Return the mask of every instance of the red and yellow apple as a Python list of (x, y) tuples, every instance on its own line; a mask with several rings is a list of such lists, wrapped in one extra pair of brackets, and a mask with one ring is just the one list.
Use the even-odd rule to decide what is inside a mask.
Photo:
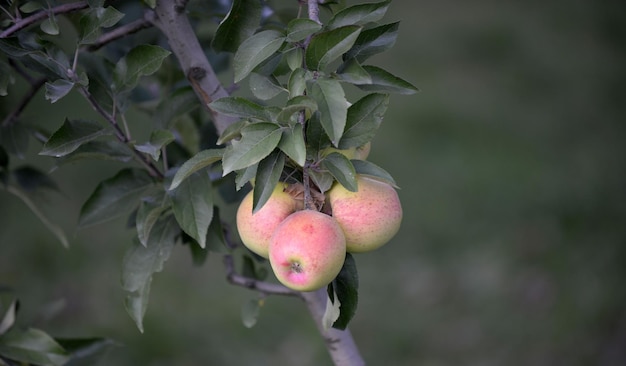
[(314, 210), (305, 209), (289, 215), (276, 229), (270, 240), (269, 251), (269, 259), (271, 267), (278, 280), (287, 287), (299, 291), (313, 291), (328, 285), (339, 273), (343, 265), (346, 254), (346, 243), (343, 231), (335, 220), (330, 216)]
[(249, 192), (241, 202), (237, 210), (236, 221), (238, 232), (241, 240), (246, 247), (255, 253), (263, 257), (268, 258), (268, 248), (271, 237), (277, 227), (283, 220), (302, 206), (302, 202), (298, 202), (288, 193), (284, 191), (287, 184), (280, 182), (274, 189), (269, 199), (257, 212), (253, 213), (253, 191)]
[(358, 192), (351, 192), (337, 182), (328, 192), (327, 196), (332, 212), (333, 218), (338, 222), (345, 234), (348, 252), (364, 252), (376, 249), (387, 243), (399, 230), (402, 217), (402, 209), (399, 198), (395, 189), (387, 183), (361, 175), (357, 177)]

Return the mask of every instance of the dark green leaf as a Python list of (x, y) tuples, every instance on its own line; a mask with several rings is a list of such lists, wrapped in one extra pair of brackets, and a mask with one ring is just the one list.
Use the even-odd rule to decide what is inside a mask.
[(124, 14), (110, 6), (105, 8), (101, 7), (95, 7), (86, 12), (80, 19), (81, 38), (80, 43), (83, 44), (90, 44), (95, 42), (101, 34), (101, 28), (105, 28), (113, 26), (123, 18)]
[(270, 116), (266, 108), (243, 97), (223, 97), (209, 104), (210, 108), (220, 113), (231, 116), (243, 118), (252, 118), (262, 120), (269, 120)]
[(101, 182), (83, 205), (80, 213), (78, 226), (84, 227), (104, 222), (118, 217), (126, 213), (139, 204), (139, 199), (149, 188), (154, 187), (154, 180), (143, 170), (128, 168), (122, 170), (112, 177)]
[(31, 166), (22, 166), (12, 171), (12, 174), (20, 187), (25, 191), (30, 192), (44, 188), (54, 190), (58, 190), (57, 184), (52, 180), (50, 176)]
[(348, 105), (342, 86), (338, 80), (330, 79), (319, 79), (309, 83), (310, 96), (316, 101), (320, 114), (320, 122), (332, 143), (336, 146), (341, 138), (345, 127), (347, 115)]
[(29, 130), (21, 123), (10, 123), (6, 125), (0, 123), (0, 143), (6, 150), (9, 154), (14, 155), (20, 158), (24, 158), (26, 152), (29, 144)]
[(168, 130), (156, 130), (151, 133), (150, 140), (143, 144), (135, 146), (135, 149), (139, 151), (150, 155), (155, 161), (159, 160), (162, 148), (171, 142), (175, 139), (174, 135)]
[(153, 199), (144, 199), (141, 200), (136, 216), (135, 221), (138, 240), (143, 246), (147, 246), (151, 231), (156, 223), (164, 212), (171, 207), (163, 204), (163, 200)]
[(285, 159), (285, 155), (279, 151), (275, 151), (265, 158), (258, 164), (253, 195), (253, 213), (261, 209), (270, 197), (279, 181), (282, 172), (284, 167)]
[(333, 152), (326, 156), (322, 161), (322, 166), (330, 172), (337, 181), (350, 191), (356, 192), (358, 188), (355, 169), (350, 160), (344, 155), (337, 152)]
[(345, 81), (355, 84), (369, 84), (372, 82), (371, 77), (359, 63), (356, 59), (350, 58), (344, 63), (338, 71), (339, 76)]
[(45, 98), (52, 103), (54, 103), (62, 98), (68, 94), (72, 90), (74, 83), (68, 80), (63, 79), (59, 79), (51, 83), (47, 82), (45, 85)]
[(267, 100), (271, 99), (275, 97), (281, 93), (286, 91), (286, 89), (282, 87), (277, 79), (272, 75), (267, 76), (252, 72), (250, 75), (249, 80), (249, 85), (251, 91), (255, 97), (261, 100)]
[(375, 22), (383, 18), (387, 11), (389, 5), (391, 1), (387, 0), (382, 2), (361, 4), (351, 6), (340, 11), (335, 14), (328, 23), (327, 27), (332, 29), (347, 25), (358, 24), (363, 25), (371, 22)]
[(3, 146), (0, 145), (0, 170), (5, 169), (8, 167), (10, 159), (9, 156)]
[(8, 65), (0, 60), (0, 96), (4, 96), (8, 95), (8, 88), (9, 84), (14, 84), (15, 80)]
[(233, 53), (236, 52), (241, 43), (252, 35), (259, 26), (261, 20), (262, 10), (261, 2), (258, 0), (233, 0), (231, 8), (229, 12), (219, 25), (216, 31), (212, 43), (212, 47), (218, 52), (224, 51)]
[(278, 115), (276, 120), (279, 122), (286, 123), (291, 121), (292, 116), (296, 113), (304, 112), (305, 116), (309, 116), (313, 114), (318, 109), (316, 101), (312, 98), (304, 95), (300, 95), (295, 97), (288, 100), (286, 105)]
[(29, 328), (25, 330), (19, 330), (15, 329), (0, 336), (0, 355), (9, 359), (24, 363), (40, 365), (41, 366), (62, 366), (67, 362), (68, 356), (64, 349), (48, 334), (38, 329)]
[(167, 95), (159, 104), (154, 114), (154, 123), (160, 128), (166, 128), (170, 127), (170, 122), (174, 120), (177, 117), (183, 115), (192, 111), (199, 106), (198, 99), (193, 90), (189, 85), (176, 90), (171, 94)]
[(164, 59), (171, 54), (170, 52), (158, 46), (150, 45), (141, 45), (134, 48), (125, 56), (117, 62), (115, 69), (114, 78), (116, 86), (120, 91), (129, 90), (135, 87), (142, 76), (151, 75), (159, 69)]
[(13, 300), (7, 309), (5, 313), (0, 321), (0, 336), (7, 332), (13, 326), (15, 322), (19, 303), (17, 300)]
[(340, 57), (352, 47), (357, 38), (360, 33), (362, 28), (358, 26), (350, 25), (327, 31), (318, 33), (312, 37), (308, 46), (305, 52), (305, 61), (308, 68), (314, 70), (322, 70), (332, 62)]
[[(202, 250), (205, 254), (200, 257), (206, 258), (206, 254), (210, 251), (218, 253), (227, 253), (228, 251), (227, 242), (224, 234), (224, 230), (221, 219), (219, 206), (213, 206), (213, 219), (210, 224), (206, 240), (207, 244), (206, 250)], [(194, 258), (194, 263), (199, 265), (203, 263), (198, 263)], [(195, 246), (193, 247), (199, 248), (199, 246)]]
[(40, 23), (40, 29), (45, 33), (51, 35), (58, 35), (59, 33), (59, 27), (56, 18), (53, 13), (50, 13), (47, 19), (46, 19)]
[(303, 66), (303, 60), (304, 50), (300, 47), (294, 47), (289, 50), (284, 52), (284, 56), (285, 60), (290, 70), (295, 70)]
[(99, 360), (103, 358), (107, 351), (118, 343), (108, 338), (60, 338), (62, 339), (56, 338), (57, 342), (69, 353), (70, 357), (69, 361), (63, 366), (92, 366), (98, 363)]
[(251, 123), (247, 120), (241, 120), (231, 124), (227, 127), (219, 138), (216, 143), (218, 145), (222, 145), (234, 139), (239, 139), (241, 136), (241, 129)]
[(218, 161), (222, 158), (223, 150), (221, 149), (207, 149), (209, 150), (204, 150), (198, 153), (184, 163), (177, 171), (168, 190), (176, 189), (184, 180), (192, 174)]
[(10, 38), (0, 39), (0, 50), (8, 56), (14, 58), (20, 58), (25, 56), (35, 51), (26, 48), (20, 44), (20, 43), (16, 36), (15, 38)]
[(408, 82), (378, 67), (369, 65), (362, 66), (368, 73), (371, 76), (372, 80), (371, 84), (364, 84), (357, 86), (363, 90), (381, 92), (391, 92), (401, 94), (414, 94), (419, 90)]
[(278, 146), (283, 152), (297, 164), (302, 167), (305, 163), (306, 157), (306, 148), (302, 124), (298, 123), (292, 126), (284, 128), (283, 135)]
[(395, 181), (391, 175), (387, 171), (371, 162), (364, 160), (351, 160), (357, 174), (362, 175), (366, 175), (385, 182), (391, 185), (396, 188), (398, 187)]
[(43, 8), (42, 4), (36, 1), (29, 1), (19, 6), (19, 10), (24, 13), (32, 13)]
[(339, 317), (332, 326), (335, 328), (345, 330), (348, 324), (355, 314), (358, 306), (358, 278), (357, 267), (353, 257), (350, 253), (347, 253), (344, 264), (339, 274), (332, 282), (334, 290), (341, 305), (341, 312)]
[(332, 174), (325, 170), (321, 171), (312, 170), (310, 172), (310, 176), (313, 181), (322, 193), (328, 191), (332, 186), (335, 180)]
[(345, 130), (339, 145), (339, 149), (347, 149), (360, 146), (372, 140), (382, 122), (388, 106), (389, 98), (388, 94), (382, 94), (372, 93), (362, 98), (352, 105), (348, 110)]
[(179, 233), (178, 225), (172, 216), (162, 218), (156, 223), (146, 247), (137, 241), (133, 243), (124, 256), (121, 281), (123, 289), (131, 293), (126, 297), (126, 308), (132, 318), (141, 332), (143, 332), (143, 317), (147, 308), (149, 298), (150, 284), (154, 273), (162, 271), (164, 263), (169, 257), (176, 241), (176, 237)]
[(258, 33), (245, 40), (240, 46), (235, 54), (233, 62), (234, 74), (234, 82), (238, 83), (246, 77), (253, 69), (278, 51), (284, 42), (285, 37), (282, 33), (275, 30), (266, 30)]
[(194, 239), (203, 248), (205, 248), (208, 229), (213, 217), (213, 201), (211, 180), (206, 172), (196, 172), (183, 181), (171, 194), (172, 206), (175, 217), (183, 231)]
[(287, 40), (291, 42), (298, 42), (302, 41), (311, 35), (322, 29), (322, 25), (310, 19), (304, 18), (297, 18), (292, 20), (288, 23), (287, 30)]
[(73, 152), (66, 155), (56, 161), (57, 167), (68, 163), (86, 159), (110, 160), (115, 161), (126, 162), (130, 161), (133, 157), (128, 147), (117, 140), (110, 139), (112, 140), (96, 141), (90, 141), (81, 145), (75, 150)]
[(302, 68), (296, 68), (291, 74), (288, 81), (289, 98), (294, 98), (303, 95), (306, 89), (306, 82), (312, 78), (312, 73)]
[(399, 22), (383, 25), (362, 31), (351, 49), (346, 53), (345, 58), (346, 59), (354, 58), (361, 62), (374, 55), (385, 51), (391, 48), (395, 44), (398, 34)]
[(254, 123), (243, 128), (241, 132), (242, 136), (240, 140), (233, 140), (231, 145), (226, 148), (223, 159), (223, 176), (233, 171), (245, 168), (249, 166), (257, 163), (267, 156), (277, 147), (282, 135), (282, 131), (278, 125), (271, 123)]
[(44, 145), (42, 151), (38, 154), (47, 156), (62, 157), (76, 150), (79, 146), (96, 138), (108, 132), (98, 123), (86, 120), (72, 120), (66, 119), (63, 125), (56, 131), (53, 134)]
[(239, 191), (245, 184), (249, 182), (256, 177), (256, 174), (258, 166), (257, 163), (246, 168), (237, 171), (235, 180), (236, 186), (236, 190)]

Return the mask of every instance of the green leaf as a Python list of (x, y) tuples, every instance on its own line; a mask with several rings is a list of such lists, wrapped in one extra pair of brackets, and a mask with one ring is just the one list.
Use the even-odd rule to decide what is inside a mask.
[(175, 118), (188, 113), (192, 111), (199, 106), (198, 99), (193, 90), (189, 85), (175, 90), (174, 92), (164, 97), (157, 107), (153, 117), (155, 125), (161, 128), (167, 128), (171, 126), (171, 123)]
[(19, 41), (17, 37), (10, 38), (0, 39), (0, 50), (8, 56), (14, 58), (21, 58), (36, 51), (30, 49), (26, 49)]
[(151, 75), (159, 69), (164, 59), (171, 54), (170, 52), (158, 46), (150, 45), (141, 45), (134, 48), (125, 56), (118, 61), (115, 68), (114, 77), (116, 88), (121, 91), (129, 90), (135, 87), (142, 76)]
[(59, 33), (59, 27), (55, 17), (53, 13), (50, 13), (48, 17), (43, 21), (40, 24), (40, 29), (45, 33), (51, 35), (58, 35)]
[(261, 120), (267, 120), (271, 118), (266, 108), (243, 97), (223, 97), (209, 104), (210, 108), (220, 113), (231, 116), (242, 118), (251, 118)]
[(209, 226), (213, 217), (213, 201), (211, 180), (206, 172), (197, 172), (186, 179), (175, 189), (171, 195), (172, 205), (175, 217), (183, 231), (194, 239), (202, 248), (206, 248), (206, 239)]
[(96, 141), (90, 141), (81, 145), (72, 152), (56, 160), (56, 166), (51, 170), (53, 170), (62, 165), (69, 163), (87, 159), (107, 160), (125, 162), (130, 161), (133, 157), (128, 147), (119, 141), (111, 139), (112, 140)]
[(244, 79), (253, 69), (271, 56), (280, 49), (285, 40), (285, 36), (281, 32), (274, 30), (265, 30), (254, 35), (245, 40), (240, 46), (234, 56), (233, 64), (234, 72), (234, 82), (237, 83)]
[(245, 168), (249, 166), (257, 163), (267, 156), (277, 147), (282, 135), (282, 131), (278, 125), (271, 123), (264, 122), (251, 124), (245, 127), (241, 130), (242, 136), (240, 140), (233, 140), (231, 145), (226, 148), (223, 159), (223, 174), (224, 176), (233, 171)]
[(307, 149), (307, 153), (309, 158), (316, 160), (320, 152), (331, 145), (330, 139), (329, 138), (321, 124), (319, 111), (314, 113), (307, 123), (306, 139)]
[(281, 139), (278, 146), (283, 152), (297, 164), (302, 167), (305, 163), (306, 157), (306, 148), (302, 124), (297, 123), (295, 125), (285, 128)]
[(227, 127), (219, 138), (216, 143), (218, 145), (222, 145), (232, 140), (233, 139), (237, 139), (241, 137), (241, 130), (246, 126), (250, 124), (250, 122), (244, 119), (231, 124)]
[(0, 143), (6, 150), (9, 154), (14, 155), (23, 159), (28, 148), (30, 135), (28, 130), (23, 123), (10, 123), (6, 125), (0, 123)]
[(375, 22), (383, 18), (386, 13), (391, 0), (383, 1), (384, 2), (360, 4), (348, 7), (336, 13), (328, 22), (327, 27), (331, 29), (353, 24), (364, 25), (368, 23)]
[[(219, 206), (213, 206), (213, 219), (210, 224), (207, 236), (207, 245), (206, 250), (203, 250), (204, 254), (200, 257), (205, 259), (209, 251), (219, 253), (227, 253), (229, 250), (226, 239), (224, 234), (225, 230), (222, 226), (222, 221), (220, 215), (220, 211)], [(196, 263), (196, 260), (194, 258), (194, 263), (199, 265), (203, 263)], [(198, 249), (200, 246), (192, 246)]]
[(312, 73), (302, 68), (296, 68), (290, 75), (288, 82), (289, 98), (293, 99), (294, 98), (303, 95), (306, 89), (306, 82), (312, 78)]
[(15, 169), (11, 172), (19, 186), (26, 192), (31, 192), (45, 188), (53, 190), (58, 190), (58, 187), (48, 174), (43, 173), (39, 169), (26, 165), (27, 166), (22, 166)]
[(67, 362), (68, 356), (65, 350), (48, 334), (40, 330), (32, 328), (22, 330), (13, 330), (0, 336), (0, 356), (19, 362), (44, 366), (62, 366)]
[(59, 79), (51, 83), (49, 82), (45, 82), (45, 98), (52, 103), (54, 103), (62, 98), (68, 94), (72, 90), (74, 83), (68, 80), (63, 79)]
[(4, 62), (0, 61), (0, 96), (4, 96), (8, 95), (8, 86), (14, 83), (15, 81), (14, 77), (11, 72), (11, 68)]
[(36, 1), (29, 1), (19, 6), (19, 10), (24, 13), (32, 13), (43, 8), (42, 4)]
[(389, 92), (408, 95), (416, 93), (419, 89), (408, 82), (400, 78), (395, 76), (379, 67), (368, 65), (364, 65), (363, 67), (368, 73), (371, 76), (372, 80), (371, 84), (358, 84), (357, 86), (361, 89), (366, 91), (385, 92)]
[(347, 189), (355, 193), (358, 189), (355, 169), (350, 160), (344, 155), (337, 152), (333, 152), (326, 156), (322, 161), (322, 166), (330, 172), (335, 179)]
[(101, 33), (101, 28), (105, 28), (110, 27), (118, 23), (125, 15), (109, 5), (107, 8), (99, 7), (92, 8), (81, 17), (79, 25), (81, 33), (80, 44), (90, 44), (96, 42)]
[(345, 131), (339, 144), (339, 149), (346, 149), (360, 146), (372, 140), (382, 122), (389, 103), (389, 96), (385, 94), (372, 93), (363, 97), (351, 106), (348, 109)]
[(270, 197), (279, 181), (285, 162), (285, 155), (279, 151), (275, 151), (262, 160), (258, 165), (253, 193), (253, 213), (254, 213), (261, 209)]
[(218, 52), (224, 51), (233, 53), (236, 52), (241, 43), (253, 35), (255, 31), (259, 26), (261, 20), (262, 10), (262, 6), (260, 0), (234, 0), (230, 10), (224, 19), (220, 23), (216, 31), (212, 44), (213, 49)]
[(256, 177), (256, 174), (258, 166), (257, 163), (246, 168), (237, 171), (235, 180), (236, 186), (236, 190), (239, 191), (245, 184), (249, 182)]
[(243, 324), (246, 328), (252, 328), (257, 322), (260, 313), (260, 309), (263, 303), (263, 299), (251, 299), (243, 304), (241, 311), (241, 316)]
[(297, 18), (290, 21), (287, 26), (287, 40), (290, 42), (299, 42), (305, 40), (309, 36), (321, 30), (322, 25), (313, 20), (306, 18)]
[(332, 62), (340, 57), (352, 47), (357, 38), (360, 33), (362, 28), (358, 26), (350, 25), (327, 31), (318, 33), (312, 37), (308, 46), (305, 52), (305, 61), (308, 68), (314, 70), (322, 70)]
[(107, 133), (107, 131), (98, 123), (86, 120), (72, 120), (66, 119), (63, 125), (56, 131), (52, 135), (44, 145), (41, 152), (38, 154), (47, 156), (62, 157), (78, 149), (81, 145)]
[(63, 366), (92, 366), (97, 364), (113, 346), (117, 346), (116, 342), (108, 338), (103, 338), (97, 337), (95, 338), (56, 338), (57, 342), (69, 353), (70, 357), (68, 363)]
[(343, 89), (339, 81), (332, 79), (319, 79), (309, 83), (310, 96), (316, 101), (320, 112), (320, 122), (331, 141), (336, 147), (341, 137), (345, 127), (347, 115), (348, 105)]
[(148, 240), (148, 244), (145, 248), (139, 241), (135, 241), (127, 251), (123, 259), (122, 274), (121, 280), (123, 289), (129, 292), (125, 303), (127, 311), (136, 324), (140, 331), (143, 332), (143, 320), (149, 299), (150, 287), (153, 274), (162, 271), (164, 263), (168, 259), (175, 244), (176, 238), (179, 233), (178, 225), (172, 216), (162, 217), (156, 224)]
[(304, 50), (300, 47), (294, 47), (289, 50), (284, 52), (285, 61), (290, 70), (295, 70), (303, 66), (303, 60)]
[(136, 150), (150, 155), (155, 161), (159, 160), (162, 148), (176, 139), (170, 131), (164, 130), (156, 130), (151, 133), (150, 140), (144, 144), (138, 145), (134, 145)]
[(345, 81), (354, 84), (371, 84), (372, 80), (371, 77), (359, 63), (356, 59), (350, 58), (342, 65), (338, 71), (338, 75)]
[(207, 149), (209, 150), (204, 150), (198, 153), (184, 163), (177, 171), (168, 190), (176, 189), (184, 180), (194, 173), (222, 159), (223, 151), (222, 149)]
[(287, 123), (291, 121), (291, 117), (296, 113), (305, 112), (305, 115), (312, 115), (318, 109), (316, 101), (312, 98), (304, 95), (300, 95), (290, 99), (287, 101), (286, 105), (278, 115), (276, 119), (279, 122)]
[(255, 97), (261, 100), (267, 100), (271, 99), (275, 97), (281, 93), (287, 90), (281, 86), (279, 81), (272, 75), (267, 76), (252, 72), (250, 75), (249, 80), (249, 85), (251, 91)]
[(325, 311), (322, 318), (322, 324), (324, 329), (326, 330), (330, 329), (335, 322), (339, 319), (341, 313), (340, 309), (341, 303), (335, 291), (332, 283), (328, 285), (327, 292), (332, 295), (326, 297), (327, 301)]
[(399, 22), (383, 25), (362, 31), (351, 49), (345, 54), (345, 59), (354, 58), (361, 62), (374, 55), (385, 51), (391, 48), (395, 44), (398, 34)]
[(10, 304), (0, 322), (0, 337), (5, 333), (14, 325), (17, 313), (18, 305), (18, 301), (14, 300)]
[(371, 162), (364, 160), (351, 160), (357, 174), (360, 175), (366, 175), (371, 177), (382, 181), (387, 183), (391, 185), (395, 188), (399, 188), (391, 175), (386, 171), (382, 168)]
[(322, 171), (312, 170), (310, 172), (310, 176), (313, 181), (322, 193), (326, 192), (330, 189), (335, 181), (334, 177), (326, 170)]
[(148, 199), (144, 197), (141, 201), (136, 215), (135, 222), (138, 240), (143, 246), (147, 246), (151, 231), (156, 223), (162, 215), (163, 212), (167, 211), (170, 207), (169, 205), (165, 205), (161, 202), (152, 198)]
[(122, 170), (112, 177), (101, 182), (83, 205), (80, 212), (78, 227), (85, 227), (97, 224), (119, 217), (132, 209), (138, 205), (140, 197), (150, 188), (155, 186), (153, 179), (143, 170), (132, 168), (127, 168)]
[(341, 312), (339, 318), (333, 323), (333, 328), (345, 330), (348, 324), (355, 314), (358, 306), (358, 276), (357, 267), (353, 257), (350, 253), (347, 253), (344, 264), (339, 274), (332, 282), (334, 290), (341, 305)]

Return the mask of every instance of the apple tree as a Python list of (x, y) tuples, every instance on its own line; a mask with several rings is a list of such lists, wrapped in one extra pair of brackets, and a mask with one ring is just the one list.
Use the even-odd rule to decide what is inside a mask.
[[(33, 191), (56, 185), (47, 173), (20, 163), (28, 144), (39, 144), (39, 159), (53, 159), (58, 170), (71, 163), (86, 166), (94, 159), (107, 159), (119, 163), (119, 172), (102, 180), (82, 206), (77, 225), (80, 229), (126, 215), (136, 233), (122, 262), (122, 290), (126, 292), (125, 308), (140, 331), (144, 332), (143, 319), (148, 308), (152, 275), (163, 270), (172, 250), (190, 250), (195, 262), (201, 264), (209, 251), (223, 255), (227, 282), (267, 295), (289, 296), (304, 300), (336, 365), (359, 365), (364, 363), (347, 327), (357, 310), (358, 278), (355, 256), (346, 252), (337, 275), (320, 290), (301, 292), (277, 282), (262, 269), (268, 265), (265, 259), (242, 246), (235, 229), (227, 225), (219, 206), (236, 204), (250, 191), (253, 213), (262, 209), (279, 183), (287, 183), (305, 208), (329, 213), (326, 194), (336, 185), (349, 192), (359, 192), (359, 178), (365, 176), (395, 187), (391, 174), (358, 154), (369, 145), (383, 121), (391, 93), (412, 94), (417, 88), (384, 68), (370, 63), (370, 57), (392, 48), (398, 34), (399, 22), (382, 22), (391, 1), (350, 5), (342, 1), (264, 1), (254, 0), (208, 1), (166, 0), (123, 1), (87, 0), (62, 2), (13, 0), (2, 3), (0, 17), (0, 96), (17, 93), (15, 84), (25, 85), (15, 106), (0, 101), (0, 186), (4, 194), (15, 195), (36, 214), (62, 246), (70, 246), (67, 236), (51, 217), (44, 215)], [(108, 343), (103, 339), (56, 339), (37, 329), (22, 330), (12, 327), (19, 307), (12, 301), (0, 317), (0, 364), (60, 365), (75, 362)], [(81, 118), (69, 115), (49, 130), (23, 122), (21, 116), (41, 88), (48, 103), (55, 103), (73, 92), (94, 112)], [(255, 324), (260, 302), (245, 304), (242, 318), (247, 327)], [(149, 130), (127, 117), (133, 111), (140, 111), (150, 122)]]

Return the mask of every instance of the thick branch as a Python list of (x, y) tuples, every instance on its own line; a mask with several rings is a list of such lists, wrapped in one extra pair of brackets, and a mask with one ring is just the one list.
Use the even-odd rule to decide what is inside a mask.
[(182, 7), (185, 2), (170, 0), (159, 0), (154, 11), (153, 24), (161, 30), (166, 37), (173, 53), (177, 58), (183, 71), (187, 77), (196, 94), (204, 106), (212, 115), (216, 129), (219, 135), (231, 124), (235, 122), (234, 118), (217, 113), (208, 107), (210, 102), (228, 96), (228, 92), (224, 89), (213, 70)]
[(17, 22), (10, 27), (0, 33), (0, 38), (5, 38), (10, 36), (22, 29), (45, 19), (48, 18), (51, 13), (56, 15), (59, 14), (67, 13), (86, 8), (89, 6), (87, 1), (81, 1), (77, 2), (73, 2), (57, 6), (48, 10), (43, 10), (36, 13), (28, 17), (22, 19)]
[(325, 341), (332, 360), (336, 366), (363, 366), (365, 363), (360, 354), (357, 346), (349, 330), (341, 330), (333, 328), (326, 329), (323, 324), (322, 320), (325, 312), (327, 295), (325, 287), (321, 289), (313, 292), (303, 292), (302, 295), (322, 337)]

